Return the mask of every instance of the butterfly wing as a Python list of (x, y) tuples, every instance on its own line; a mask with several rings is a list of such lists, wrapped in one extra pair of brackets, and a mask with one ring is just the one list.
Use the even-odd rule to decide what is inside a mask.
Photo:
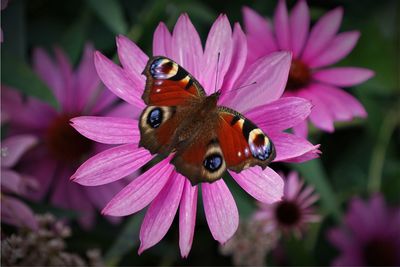
[(218, 107), (220, 122), (217, 132), (218, 140), (223, 153), (227, 168), (238, 173), (244, 169), (257, 165), (264, 169), (276, 156), (276, 152), (273, 144), (267, 135), (253, 123), (241, 114), (231, 109), (224, 107)]
[(184, 69), (171, 59), (157, 55), (149, 60), (143, 72), (146, 76), (146, 86), (142, 98), (148, 106), (142, 113), (140, 117), (139, 127), (141, 132), (140, 146), (144, 147), (152, 153), (162, 153), (167, 154), (171, 152), (174, 144), (171, 144), (175, 131), (185, 117), (190, 106), (200, 102), (205, 96), (204, 90), (195, 78)]
[(147, 105), (162, 106), (175, 106), (182, 105), (194, 98), (204, 98), (206, 95), (204, 90), (196, 79), (177, 63), (170, 59), (162, 56), (157, 56), (150, 59), (147, 64), (143, 73), (147, 79), (144, 93), (142, 98)]

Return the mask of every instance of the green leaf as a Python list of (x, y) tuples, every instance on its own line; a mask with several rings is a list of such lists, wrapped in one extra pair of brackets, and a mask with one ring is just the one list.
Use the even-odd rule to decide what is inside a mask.
[(89, 16), (86, 11), (81, 18), (76, 21), (73, 25), (69, 27), (65, 33), (62, 36), (61, 42), (62, 46), (68, 55), (74, 65), (78, 62), (80, 56), (86, 40), (87, 39), (86, 34), (87, 29), (89, 20)]
[(132, 216), (126, 223), (118, 236), (112, 245), (106, 253), (104, 257), (107, 266), (117, 266), (120, 261), (124, 255), (130, 251), (138, 245), (139, 237), (139, 228), (144, 216), (144, 212), (140, 212)]
[(104, 23), (108, 26), (110, 30), (116, 34), (126, 34), (128, 27), (123, 15), (122, 9), (119, 2), (116, 0), (87, 0), (89, 5), (96, 13)]
[(2, 54), (2, 83), (18, 90), (27, 95), (37, 98), (46, 102), (53, 106), (53, 107), (58, 108), (58, 104), (56, 99), (52, 92), (39, 78), (31, 69), (26, 63), (8, 54)]
[(327, 214), (332, 214), (337, 221), (339, 221), (341, 217), (341, 212), (338, 203), (338, 201), (334, 193), (327, 176), (325, 172), (320, 159), (315, 159), (305, 163), (299, 164), (293, 164), (293, 168), (300, 172), (301, 176), (310, 184), (314, 186), (316, 190), (320, 195), (320, 198)]

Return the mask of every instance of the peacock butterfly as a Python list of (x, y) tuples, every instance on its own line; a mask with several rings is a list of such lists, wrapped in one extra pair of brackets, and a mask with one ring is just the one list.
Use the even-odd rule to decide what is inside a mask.
[(161, 56), (156, 56), (149, 60), (143, 72), (147, 79), (145, 89), (142, 98), (147, 106), (140, 115), (139, 126), (141, 136), (139, 146), (146, 148), (153, 154), (157, 153), (166, 156), (175, 153), (171, 161), (177, 171), (189, 179), (193, 185), (202, 182), (213, 182), (221, 178), (224, 172), (228, 169), (238, 173), (244, 169), (257, 165), (264, 169), (275, 157), (276, 152), (273, 143), (257, 126), (238, 112), (229, 108), (216, 105), (220, 95), (219, 91), (207, 96), (204, 89), (193, 76), (171, 59)]

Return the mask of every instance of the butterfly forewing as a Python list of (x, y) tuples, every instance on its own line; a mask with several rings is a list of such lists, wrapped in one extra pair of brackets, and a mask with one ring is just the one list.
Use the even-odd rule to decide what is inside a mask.
[(142, 98), (147, 105), (168, 106), (176, 106), (184, 104), (189, 98), (203, 98), (206, 96), (204, 90), (193, 76), (188, 73), (187, 71), (172, 60), (161, 56), (151, 58), (145, 68), (144, 73), (147, 77), (145, 90)]

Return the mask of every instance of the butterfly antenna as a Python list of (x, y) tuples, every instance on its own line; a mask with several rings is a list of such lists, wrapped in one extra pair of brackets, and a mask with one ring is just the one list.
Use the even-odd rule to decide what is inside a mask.
[(229, 93), (237, 91), (246, 87), (251, 86), (257, 84), (256, 80), (255, 82), (241, 86), (237, 88), (230, 90), (227, 92), (226, 93), (226, 94), (230, 94)]
[(217, 90), (218, 76), (219, 72), (218, 74), (219, 63), (220, 57), (220, 52), (218, 52), (217, 61), (216, 77), (215, 85), (214, 94)]

